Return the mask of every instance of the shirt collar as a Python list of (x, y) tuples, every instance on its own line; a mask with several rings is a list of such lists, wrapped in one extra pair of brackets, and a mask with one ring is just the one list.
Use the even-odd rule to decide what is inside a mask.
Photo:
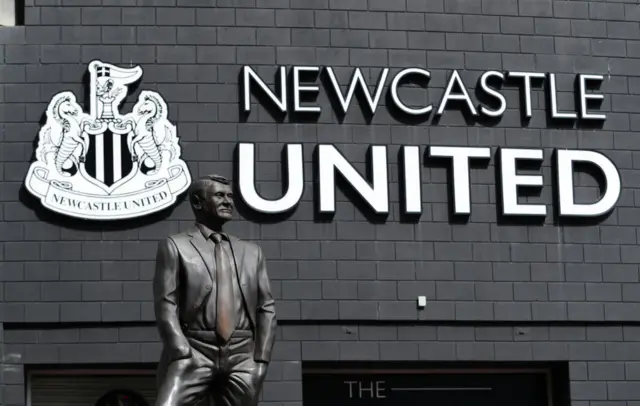
[[(212, 234), (215, 234), (216, 232), (212, 230), (203, 224), (201, 223), (196, 222), (195, 224), (198, 228), (202, 234), (204, 238), (208, 240), (209, 239), (211, 238)], [(223, 239), (228, 240), (228, 239), (227, 235), (223, 232), (219, 232)]]

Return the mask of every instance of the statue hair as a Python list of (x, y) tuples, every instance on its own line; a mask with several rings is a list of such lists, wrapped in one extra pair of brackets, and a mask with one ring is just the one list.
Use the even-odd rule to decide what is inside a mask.
[(212, 182), (217, 182), (226, 185), (230, 185), (231, 181), (225, 177), (221, 175), (213, 174), (205, 175), (192, 182), (188, 190), (188, 194), (190, 203), (193, 204), (195, 201), (195, 196), (204, 197), (206, 191), (210, 186)]

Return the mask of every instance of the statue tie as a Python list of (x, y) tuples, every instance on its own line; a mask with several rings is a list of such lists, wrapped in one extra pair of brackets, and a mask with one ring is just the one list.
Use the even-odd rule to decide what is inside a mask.
[(222, 236), (216, 232), (212, 237), (216, 244), (214, 251), (216, 263), (217, 297), (216, 307), (217, 311), (216, 324), (216, 330), (219, 336), (226, 341), (230, 338), (234, 328), (234, 313), (233, 309), (234, 303), (234, 296), (232, 282), (232, 273), (229, 266), (229, 262), (221, 243)]

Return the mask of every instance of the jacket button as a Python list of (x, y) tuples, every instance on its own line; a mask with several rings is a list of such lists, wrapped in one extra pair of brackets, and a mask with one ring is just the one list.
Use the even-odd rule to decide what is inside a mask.
[(206, 285), (206, 290), (211, 290), (212, 286), (210, 285)]

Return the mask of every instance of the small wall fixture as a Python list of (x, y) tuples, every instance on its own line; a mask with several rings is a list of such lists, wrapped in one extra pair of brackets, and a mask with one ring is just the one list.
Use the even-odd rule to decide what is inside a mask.
[(24, 25), (24, 16), (25, 0), (0, 0), (0, 26), (17, 26)]
[(426, 307), (427, 301), (426, 296), (419, 296), (418, 299), (418, 308), (422, 309)]

